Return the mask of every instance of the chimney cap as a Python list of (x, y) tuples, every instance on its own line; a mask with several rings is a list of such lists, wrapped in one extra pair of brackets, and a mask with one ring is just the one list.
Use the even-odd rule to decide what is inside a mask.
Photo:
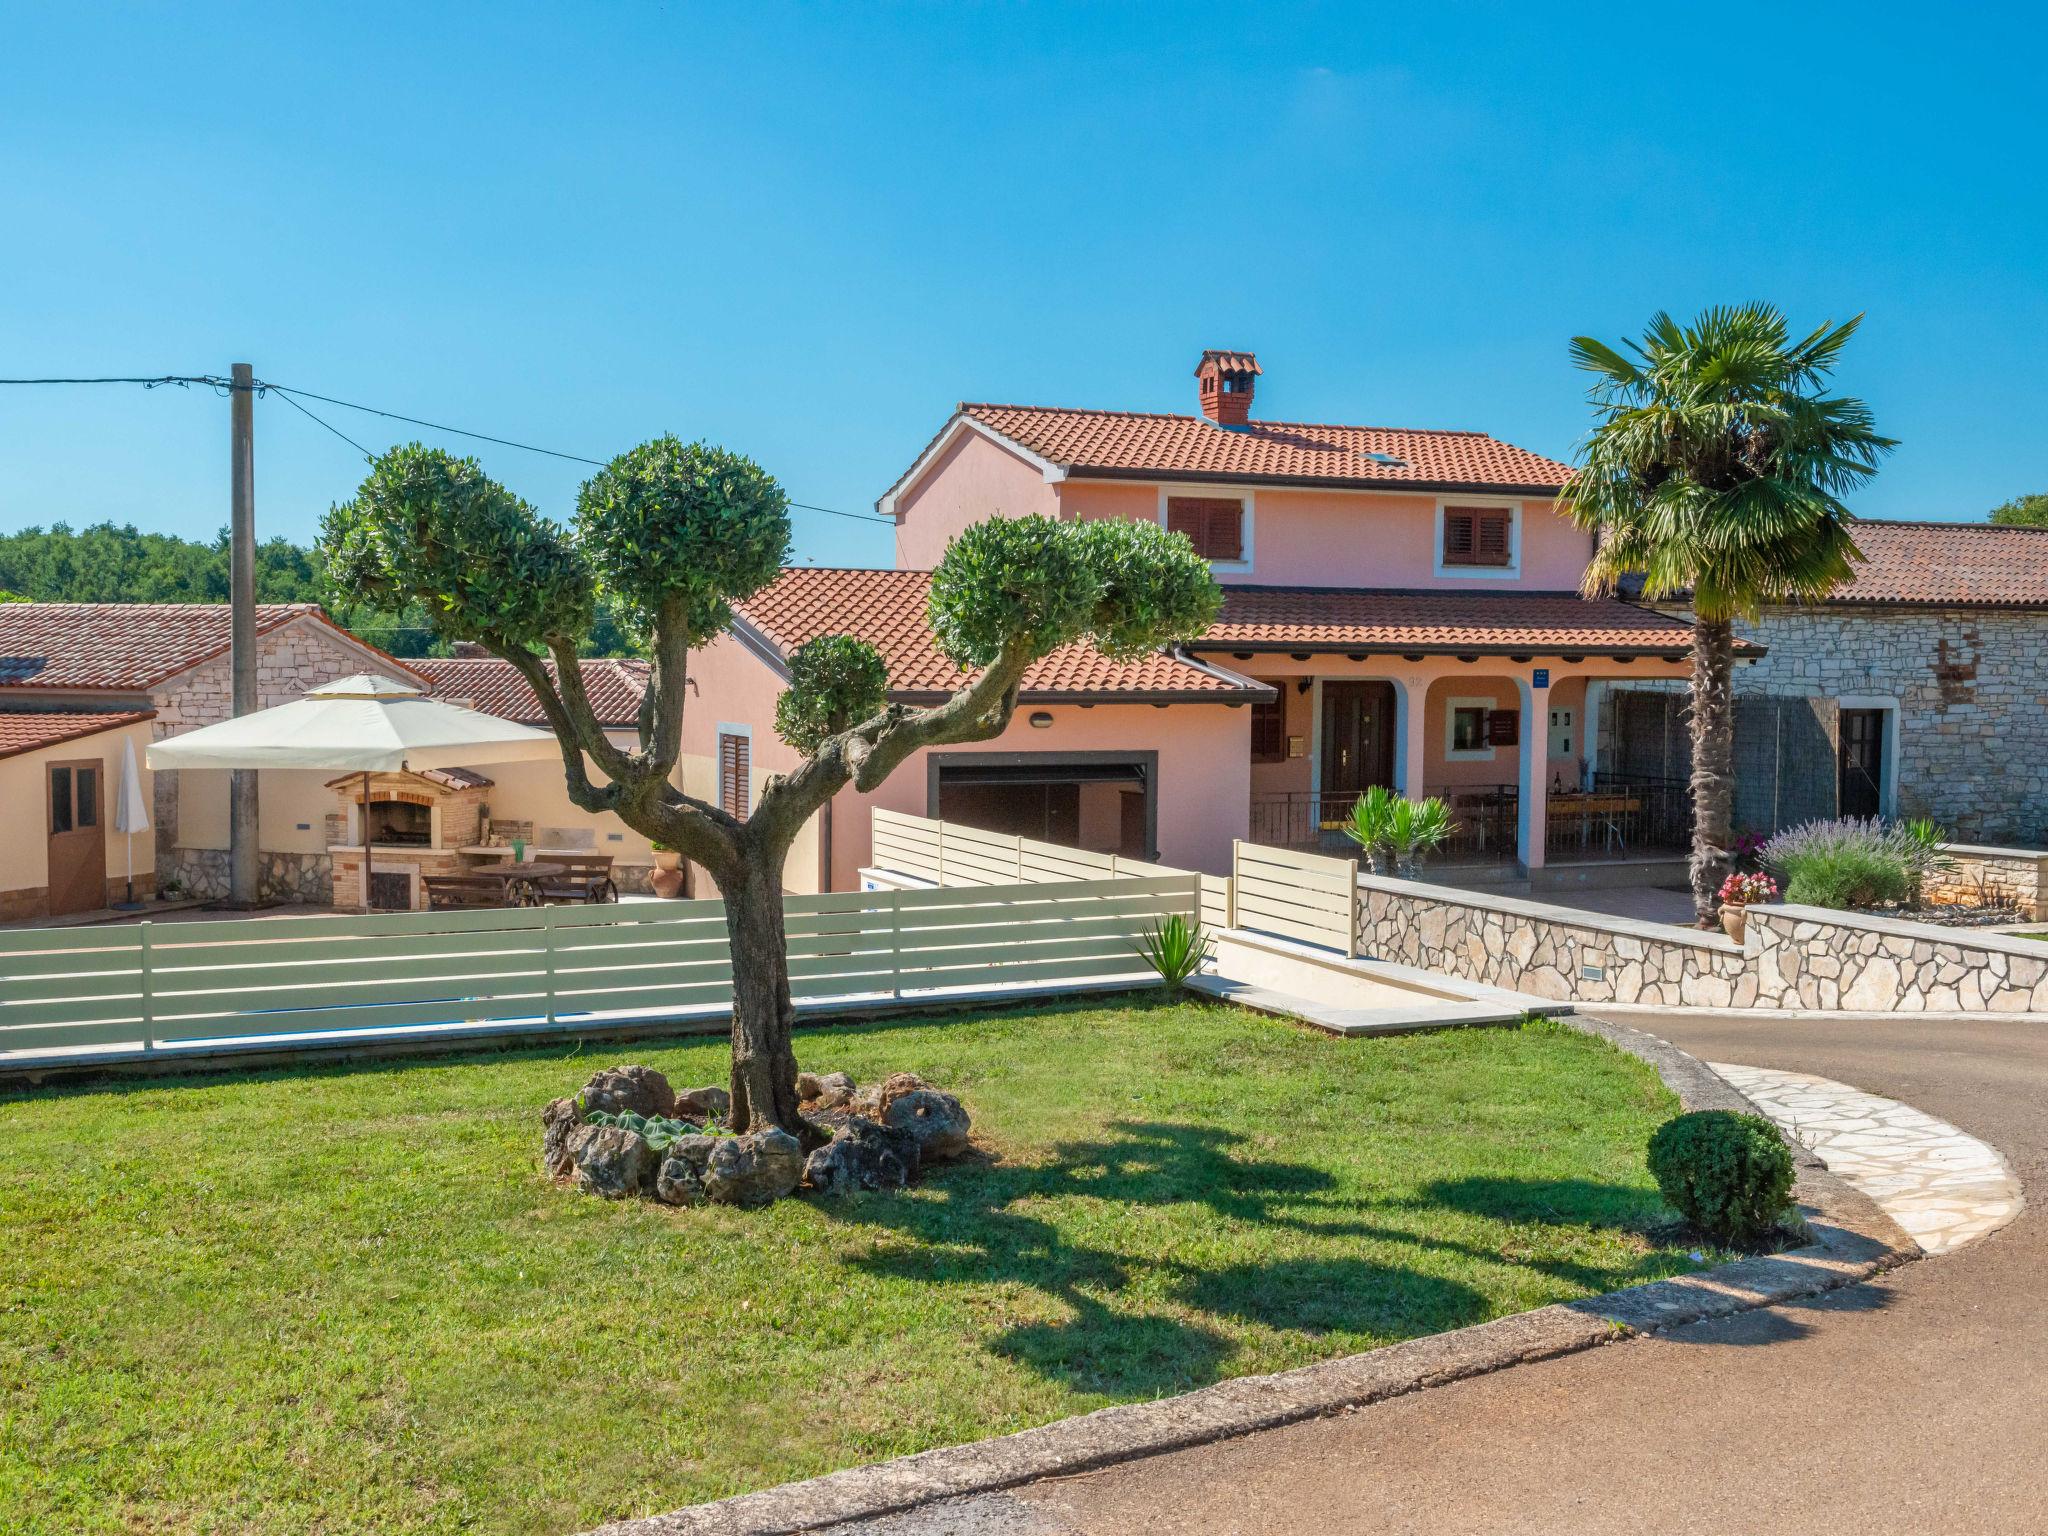
[(1195, 371), (1197, 378), (1212, 370), (1218, 374), (1259, 375), (1263, 372), (1252, 352), (1223, 349), (1209, 349), (1204, 351)]

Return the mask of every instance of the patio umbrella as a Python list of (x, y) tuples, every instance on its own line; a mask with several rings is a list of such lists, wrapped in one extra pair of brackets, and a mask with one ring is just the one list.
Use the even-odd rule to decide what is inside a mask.
[(367, 910), (372, 856), (369, 822), (369, 776), (376, 772), (414, 771), (555, 758), (560, 750), (556, 736), (487, 714), (427, 697), (422, 689), (385, 676), (361, 673), (307, 691), (301, 698), (152, 744), (147, 751), (151, 769), (316, 769), (363, 774), (364, 905)]
[(150, 831), (151, 824), (142, 795), (133, 737), (124, 740), (124, 750), (113, 823), (115, 830), (125, 835), (127, 861), (126, 896), (121, 909), (132, 910), (139, 906), (133, 896), (133, 867), (132, 838), (135, 833)]

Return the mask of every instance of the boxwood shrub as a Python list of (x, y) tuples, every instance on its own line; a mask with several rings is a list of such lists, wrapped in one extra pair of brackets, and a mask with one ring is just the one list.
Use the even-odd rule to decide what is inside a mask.
[(1760, 1117), (1719, 1109), (1682, 1114), (1666, 1122), (1650, 1137), (1647, 1162), (1664, 1198), (1704, 1235), (1725, 1246), (1751, 1247), (1768, 1238), (1790, 1211), (1794, 1169), (1791, 1154), (1774, 1125)]

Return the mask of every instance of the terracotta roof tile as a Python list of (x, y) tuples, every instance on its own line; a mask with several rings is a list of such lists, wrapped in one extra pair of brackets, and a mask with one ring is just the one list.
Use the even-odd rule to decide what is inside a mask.
[(2048, 529), (1953, 523), (1860, 521), (1852, 534), (1865, 557), (1853, 581), (1832, 594), (1831, 602), (2016, 607), (2048, 607)]
[(1691, 649), (1691, 631), (1687, 622), (1614, 599), (1590, 599), (1566, 592), (1426, 592), (1368, 589), (1320, 589), (1229, 586), (1222, 616), (1197, 647), (1206, 651), (1238, 646), (1252, 649), (1349, 647), (1431, 653), (1484, 652), (1556, 653)]
[[(410, 665), (431, 683), (434, 697), (524, 724), (544, 725), (546, 720), (533, 690), (511, 664), (497, 657), (420, 658)], [(635, 658), (592, 658), (582, 661), (581, 671), (597, 720), (608, 727), (635, 725), (650, 669), (649, 662)], [(547, 663), (550, 678), (554, 676), (554, 665)]]
[(154, 718), (155, 711), (146, 710), (117, 713), (19, 712), (0, 712), (0, 759), (100, 733), (104, 731)]
[[(785, 655), (806, 641), (825, 634), (848, 634), (872, 643), (887, 662), (892, 690), (913, 694), (954, 692), (969, 678), (938, 652), (927, 619), (930, 572), (899, 570), (791, 568), (765, 590), (736, 607), (742, 618)], [(1084, 644), (1065, 647), (1031, 666), (1020, 691), (1028, 699), (1137, 694), (1243, 699), (1249, 693), (1265, 694), (1186, 660), (1162, 653), (1131, 662), (1112, 662)]]
[[(231, 612), (227, 604), (74, 604), (32, 602), (0, 604), (0, 688), (142, 691), (229, 649)], [(316, 604), (258, 604), (258, 634), (308, 615), (329, 626), (333, 623)]]
[(1200, 416), (967, 403), (959, 411), (1037, 456), (1079, 474), (1404, 486), (1435, 486), (1473, 490), (1516, 490), (1547, 494), (1564, 484), (1568, 466), (1479, 433), (1254, 421), (1241, 430), (1224, 429)]

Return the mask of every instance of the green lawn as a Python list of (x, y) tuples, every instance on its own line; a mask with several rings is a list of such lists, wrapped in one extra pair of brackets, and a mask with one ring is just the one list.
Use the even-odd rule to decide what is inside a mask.
[(604, 1064), (643, 1059), (684, 1085), (723, 1080), (723, 1042), (549, 1050), (10, 1096), (0, 1100), (0, 1523), (8, 1532), (560, 1532), (1449, 1328), (1690, 1268), (1642, 1165), (1646, 1135), (1677, 1106), (1645, 1066), (1552, 1025), (1342, 1042), (1224, 1007), (1140, 1003), (805, 1032), (798, 1053), (806, 1068), (917, 1072), (963, 1095), (994, 1161), (942, 1171), (913, 1192), (745, 1211), (607, 1203), (549, 1185), (538, 1173), (539, 1108)]

